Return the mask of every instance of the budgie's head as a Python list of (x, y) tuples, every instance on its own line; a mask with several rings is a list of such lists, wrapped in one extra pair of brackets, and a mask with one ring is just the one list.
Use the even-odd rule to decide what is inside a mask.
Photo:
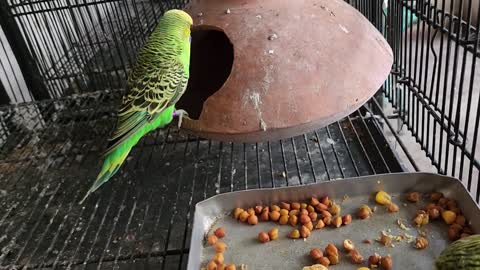
[(172, 9), (173, 10), (168, 10), (164, 15), (165, 18), (170, 18), (184, 22), (186, 22), (190, 28), (193, 24), (193, 21), (190, 15), (182, 10)]

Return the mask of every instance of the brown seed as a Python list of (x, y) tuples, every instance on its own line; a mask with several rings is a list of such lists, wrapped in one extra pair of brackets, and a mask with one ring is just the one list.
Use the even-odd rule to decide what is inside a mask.
[(415, 225), (419, 227), (428, 224), (429, 220), (429, 215), (423, 210), (419, 210), (418, 209), (417, 214), (413, 221), (414, 221)]
[(299, 215), (301, 216), (302, 215), (308, 215), (309, 214), (307, 210), (305, 209), (300, 209)]
[(225, 270), (226, 268), (224, 267), (227, 267), (223, 264), (219, 264), (217, 267), (217, 270)]
[(298, 222), (298, 220), (297, 216), (292, 215), (292, 216), (289, 217), (289, 224), (292, 226), (296, 226)]
[(328, 257), (322, 257), (318, 259), (317, 262), (322, 265), (326, 267), (328, 267), (330, 264), (330, 259), (329, 261)]
[(239, 220), (242, 222), (246, 222), (249, 216), (248, 212), (246, 211), (245, 211), (241, 213), (239, 217)]
[(218, 240), (217, 235), (216, 237), (213, 233), (212, 235), (209, 235), (207, 239), (208, 244), (211, 245), (215, 245)]
[(309, 216), (304, 214), (303, 213), (300, 217), (300, 223), (304, 225), (305, 224), (309, 222), (311, 222), (311, 220)]
[(259, 233), (257, 238), (259, 242), (264, 243), (269, 242), (270, 240), (270, 239), (269, 235), (265, 232), (261, 232)]
[(224, 263), (224, 257), (222, 253), (217, 253), (213, 256), (212, 260), (218, 265), (220, 265)]
[(340, 215), (341, 211), (341, 207), (337, 204), (333, 202), (329, 208), (329, 212), (333, 215)]
[(379, 241), (382, 245), (387, 246), (391, 246), (392, 242), (392, 241), (391, 237), (385, 234), (383, 233), (385, 232), (381, 232), (381, 236)]
[(255, 211), (254, 208), (250, 208), (248, 209), (247, 210), (248, 214), (251, 215), (255, 215)]
[(349, 214), (348, 214), (344, 216), (343, 215), (342, 220), (343, 224), (346, 225), (350, 224), (352, 221), (352, 216)]
[(440, 217), (440, 213), (438, 209), (434, 207), (432, 208), (428, 208), (427, 211), (430, 219), (435, 220), (439, 218)]
[(443, 197), (443, 193), (439, 192), (434, 192), (430, 194), (430, 200), (434, 202), (436, 202), (442, 198)]
[(327, 256), (329, 260), (331, 265), (335, 265), (339, 263), (339, 256), (337, 255), (329, 255)]
[(269, 236), (271, 240), (276, 240), (278, 237), (278, 229), (276, 228), (272, 228), (268, 233)]
[(306, 226), (311, 232), (314, 228), (313, 223), (311, 222), (309, 222), (303, 225)]
[(261, 216), (260, 214), (260, 219), (263, 221), (269, 221), (269, 212), (267, 208), (265, 212), (265, 208), (262, 212)]
[(270, 220), (274, 221), (278, 221), (280, 217), (280, 213), (277, 211), (273, 211), (269, 213), (269, 216)]
[(318, 216), (316, 212), (311, 212), (310, 214), (309, 212), (309, 216), (311, 220), (312, 221), (316, 221), (318, 217)]
[(462, 227), (465, 226), (466, 222), (466, 218), (462, 215), (458, 215), (456, 218), (455, 223), (461, 225)]
[(325, 250), (325, 254), (330, 255), (338, 255), (338, 250), (333, 243), (329, 243), (326, 247)]
[(282, 209), (277, 205), (272, 205), (270, 208), (271, 211), (278, 211), (278, 212)]
[(302, 225), (300, 229), (300, 236), (303, 238), (308, 238), (310, 235), (310, 230), (304, 225)]
[(391, 258), (388, 254), (388, 256), (382, 257), (381, 260), (380, 264), (385, 270), (389, 270), (392, 269), (393, 265), (393, 263)]
[(264, 206), (255, 206), (255, 212), (258, 216), (259, 215), (262, 213), (263, 207)]
[(415, 247), (418, 249), (425, 249), (428, 245), (428, 240), (426, 238), (422, 237), (418, 237), (416, 238)]
[(320, 219), (319, 221), (318, 219), (317, 225), (316, 223), (315, 229), (321, 229), (325, 227), (325, 225), (324, 221)]
[(293, 210), (290, 210), (289, 215), (292, 216), (293, 215), (298, 216), (300, 211), (297, 209)]
[(445, 208), (447, 205), (446, 206), (447, 202), (447, 198), (443, 197), (438, 200), (438, 205), (442, 207), (443, 208)]
[(245, 211), (244, 209), (239, 208), (235, 208), (233, 212), (233, 214), (234, 218), (238, 220), (240, 216), (241, 213)]
[(362, 208), (359, 208), (357, 213), (357, 217), (361, 219), (365, 219), (369, 218), (371, 212), (369, 211), (370, 210), (364, 207), (360, 207)]
[(210, 261), (207, 265), (207, 270), (218, 270), (217, 264), (213, 261)]
[(292, 202), (294, 203), (291, 203), (291, 209), (295, 210), (295, 209), (299, 210), (301, 207), (300, 203), (296, 202)]
[(215, 245), (215, 251), (218, 253), (222, 253), (227, 249), (227, 245), (224, 243), (220, 241), (218, 241)]
[(289, 220), (289, 216), (287, 215), (283, 215), (281, 216), (280, 216), (279, 220), (279, 224), (283, 225), (287, 224)]
[(332, 221), (332, 225), (337, 228), (339, 228), (342, 224), (343, 222), (341, 217), (337, 216), (335, 217), (334, 217)]
[(301, 202), (300, 207), (302, 210), (306, 210), (308, 205), (306, 203), (302, 203)]
[(347, 239), (343, 241), (343, 246), (345, 250), (349, 252), (355, 249), (354, 243), (351, 240)]
[(300, 234), (299, 230), (295, 229), (296, 230), (292, 230), (289, 234), (289, 238), (296, 239), (300, 238)]
[(447, 208), (450, 210), (456, 209), (457, 207), (457, 202), (453, 199), (448, 199), (446, 203)]
[(398, 204), (397, 206), (396, 204), (392, 202), (393, 203), (390, 203), (387, 207), (388, 211), (392, 213), (400, 211), (399, 210)]
[(314, 197), (312, 197), (310, 201), (310, 205), (312, 205), (314, 207), (320, 203), (318, 199)]
[(280, 204), (280, 208), (283, 209), (284, 209), (288, 211), (290, 211), (290, 204), (286, 202), (281, 202)]
[(455, 241), (455, 240), (459, 239), (460, 235), (458, 231), (453, 228), (450, 227), (448, 230), (448, 237), (451, 241)]
[(369, 267), (376, 266), (378, 266), (379, 265), (381, 260), (381, 256), (379, 254), (375, 253), (375, 254), (369, 257), (368, 262)]
[(226, 235), (226, 231), (225, 228), (221, 227), (219, 228), (217, 228), (214, 232), (215, 236), (219, 237), (217, 238), (222, 238)]
[(373, 243), (372, 240), (368, 239), (363, 240), (363, 243), (368, 244), (372, 244)]
[(326, 196), (321, 199), (321, 203), (327, 206), (330, 206), (331, 201), (330, 201), (328, 196)]
[(316, 248), (312, 248), (310, 252), (310, 257), (311, 255), (312, 259), (317, 260), (321, 258), (322, 256), (323, 258), (323, 253), (320, 249)]
[(328, 226), (332, 224), (332, 217), (326, 216), (328, 217), (323, 218), (323, 221), (326, 226)]
[(325, 210), (321, 210), (323, 211), (320, 211), (320, 215), (321, 213), (322, 217), (326, 218), (324, 217), (332, 217), (332, 214), (329, 212)]
[(230, 264), (226, 266), (225, 269), (226, 270), (236, 270), (236, 266), (234, 264)]
[(320, 212), (320, 211), (324, 211), (328, 210), (328, 206), (327, 206), (322, 203), (320, 203), (315, 206), (316, 210)]
[(309, 205), (307, 207), (307, 211), (310, 213), (315, 213), (315, 208), (313, 206)]
[(463, 229), (463, 226), (462, 226), (458, 224), (455, 223), (453, 224), (449, 227), (455, 230), (460, 233)]
[(288, 216), (289, 212), (289, 211), (285, 209), (281, 209), (279, 212), (281, 216), (286, 215)]
[(351, 250), (350, 253), (351, 258), (353, 263), (358, 264), (362, 264), (364, 261), (364, 259), (362, 255), (356, 250)]
[(420, 193), (416, 192), (410, 192), (406, 194), (406, 197), (407, 201), (416, 203), (417, 202), (420, 200)]
[(258, 224), (258, 219), (256, 215), (251, 215), (250, 217), (249, 215), (248, 222), (250, 225), (254, 225)]

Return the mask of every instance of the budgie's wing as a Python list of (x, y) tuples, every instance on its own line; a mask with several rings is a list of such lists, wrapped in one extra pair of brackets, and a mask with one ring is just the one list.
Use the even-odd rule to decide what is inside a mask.
[(105, 153), (105, 156), (146, 124), (157, 116), (170, 105), (175, 104), (185, 91), (188, 79), (185, 74), (183, 65), (178, 61), (172, 61), (161, 68), (155, 69), (138, 76), (133, 72), (128, 82), (129, 93), (124, 96), (121, 108), (118, 112), (118, 116), (116, 128), (111, 136), (109, 146)]

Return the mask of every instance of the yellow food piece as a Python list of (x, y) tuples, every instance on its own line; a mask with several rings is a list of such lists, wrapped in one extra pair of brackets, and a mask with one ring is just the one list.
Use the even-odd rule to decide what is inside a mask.
[(303, 270), (328, 270), (328, 268), (320, 264), (316, 264), (311, 266), (306, 266), (301, 269)]
[(375, 201), (380, 204), (383, 205), (389, 205), (391, 202), (391, 196), (387, 193), (384, 191), (378, 191), (375, 197)]
[(357, 268), (357, 270), (370, 270), (370, 268), (366, 267), (359, 267), (361, 268)]
[(451, 224), (456, 221), (456, 213), (452, 211), (448, 210), (447, 210), (442, 213), (442, 217), (446, 223), (450, 225)]

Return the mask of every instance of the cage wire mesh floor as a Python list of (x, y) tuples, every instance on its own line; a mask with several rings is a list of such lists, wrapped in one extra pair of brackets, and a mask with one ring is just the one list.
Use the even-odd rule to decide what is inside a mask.
[(90, 186), (100, 167), (100, 156), (112, 126), (121, 92), (101, 92), (38, 103), (1, 108), (0, 217), (0, 266), (6, 269), (186, 269), (194, 207), (197, 202), (219, 193), (256, 188), (265, 188), (304, 184), (340, 178), (401, 171), (402, 167), (389, 147), (375, 119), (362, 117), (360, 111), (315, 132), (285, 140), (253, 144), (222, 143), (189, 136), (173, 128), (158, 130), (146, 136), (132, 152), (120, 172), (81, 206), (77, 204)]

